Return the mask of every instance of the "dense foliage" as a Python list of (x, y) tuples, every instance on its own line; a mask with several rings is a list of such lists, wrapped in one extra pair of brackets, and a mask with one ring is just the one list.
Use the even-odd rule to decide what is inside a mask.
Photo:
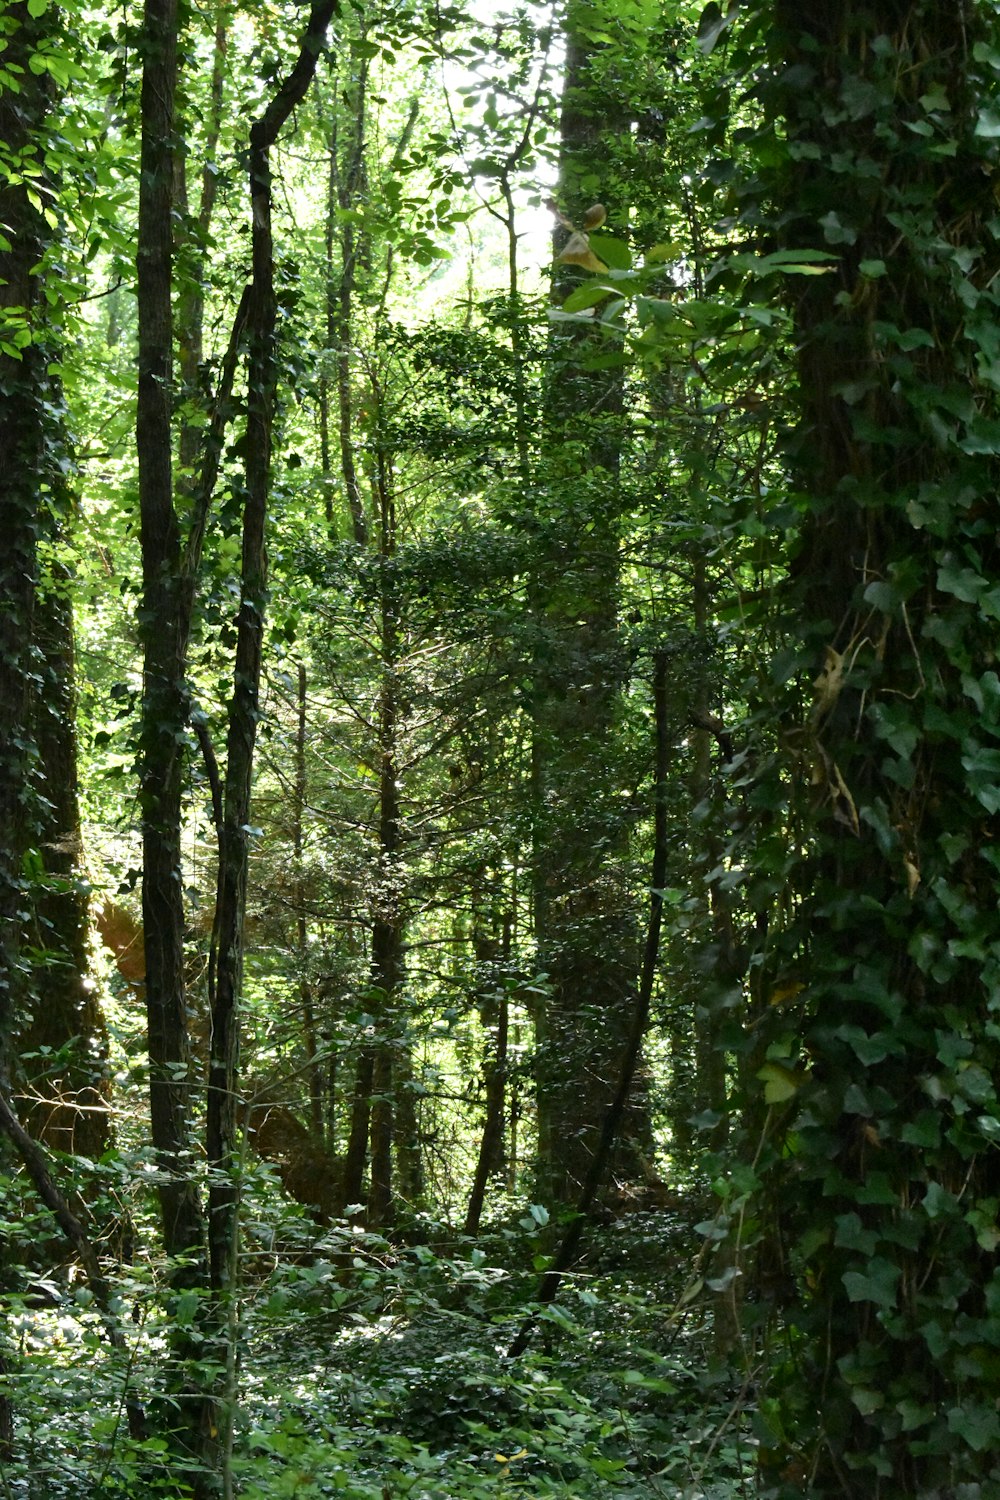
[(639, 1496), (990, 1500), (999, 1481), (997, 818), (1000, 802), (997, 526), (999, 14), (993, 0), (840, 0), (807, 11), (788, 0), (581, 0), (514, 7), (156, 0), (103, 12), (75, 0), (11, 0), (0, 16), (0, 1333), (0, 1491), (4, 1496), (343, 1497)]

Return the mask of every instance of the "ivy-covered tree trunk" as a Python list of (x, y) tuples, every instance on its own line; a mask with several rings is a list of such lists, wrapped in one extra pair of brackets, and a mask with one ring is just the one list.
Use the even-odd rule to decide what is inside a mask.
[(174, 105), (177, 73), (177, 0), (147, 0), (143, 38), (142, 143), (137, 259), (139, 346), (137, 441), (143, 570), (144, 687), (141, 734), (143, 841), (143, 906), (152, 1134), (163, 1174), (159, 1189), (165, 1247), (169, 1255), (183, 1257), (188, 1269), (178, 1274), (199, 1283), (204, 1250), (204, 1226), (191, 1164), (189, 1130), (190, 1063), (185, 992), (181, 839), (184, 747), (188, 714), (185, 674), (190, 616), (182, 588), (180, 531), (173, 503), (172, 417), (173, 338), (172, 279)]
[[(995, 818), (1000, 808), (1000, 681), (996, 672), (1000, 577), (996, 500), (1000, 469), (997, 153), (995, 10), (972, 0), (832, 0), (818, 8), (783, 0), (757, 9), (771, 52), (763, 92), (775, 129), (767, 136), (775, 219), (784, 247), (826, 250), (833, 257), (825, 274), (792, 279), (800, 411), (788, 454), (803, 521), (793, 540), (788, 625), (800, 643), (801, 695), (780, 700), (780, 746), (793, 835), (781, 875), (797, 902), (790, 924), (768, 946), (770, 1055), (761, 1072), (774, 1104), (768, 1150), (782, 1233), (781, 1262), (771, 1266), (789, 1325), (787, 1365), (772, 1374), (772, 1402), (765, 1402), (764, 1492), (771, 1497), (974, 1497), (1000, 1492), (998, 1196), (1000, 1192), (1000, 920)], [(765, 784), (761, 799), (774, 813), (777, 785)]]
[[(27, 5), (15, 0), (4, 12), (5, 67), (21, 76), (20, 89), (0, 91), (0, 289), (0, 599), (0, 870), (0, 1090), (6, 1095), (10, 1083), (12, 1030), (25, 1019), (25, 999), (32, 987), (22, 940), (31, 916), (29, 854), (39, 839), (36, 773), (37, 753), (31, 730), (31, 710), (38, 665), (34, 637), (38, 566), (37, 545), (45, 496), (61, 465), (63, 434), (55, 414), (62, 408), (48, 368), (54, 356), (43, 277), (37, 274), (50, 233), (27, 171), (39, 168), (43, 130), (52, 100), (51, 78), (29, 66), (36, 52), (58, 34), (60, 21), (54, 8), (41, 17), (31, 16)], [(13, 1404), (5, 1382), (0, 1398), (0, 1458), (10, 1458), (14, 1439)], [(0, 1380), (6, 1377), (10, 1362), (5, 1322), (0, 1327)]]
[(38, 813), (43, 872), (37, 883), (33, 905), (32, 942), (46, 957), (35, 971), (28, 1013), (19, 1019), (17, 1034), (27, 1101), (21, 1112), (31, 1134), (56, 1149), (95, 1160), (107, 1149), (110, 1139), (107, 1033), (88, 956), (89, 900), (84, 868), (78, 792), (74, 631), (69, 573), (62, 565), (51, 561), (40, 584), (36, 614), (37, 686), (32, 716), (41, 795)]
[(28, 913), (24, 859), (39, 835), (32, 801), (37, 757), (30, 730), (33, 683), (37, 670), (34, 634), (38, 566), (37, 549), (43, 499), (61, 456), (62, 432), (53, 425), (53, 382), (46, 369), (54, 351), (48, 347), (43, 282), (37, 274), (49, 234), (37, 197), (20, 174), (22, 161), (37, 163), (41, 147), (40, 136), (51, 101), (51, 79), (30, 69), (30, 61), (58, 26), (54, 12), (38, 19), (29, 15), (27, 4), (13, 3), (5, 11), (6, 60), (24, 77), (19, 91), (7, 89), (0, 96), (0, 157), (6, 169), (0, 182), (0, 350), (0, 581), (4, 609), (0, 610), (0, 1023), (0, 1076), (6, 1079), (9, 1062), (7, 1049), (22, 981), (21, 937)]
[[(538, 558), (530, 587), (536, 634), (533, 688), (534, 900), (539, 959), (549, 990), (536, 1015), (540, 1189), (557, 1204), (574, 1201), (585, 1178), (618, 1075), (638, 969), (638, 937), (626, 887), (624, 864), (627, 840), (616, 751), (625, 665), (618, 627), (620, 523), (619, 465), (622, 394), (621, 369), (587, 369), (588, 357), (607, 353), (607, 344), (559, 325), (551, 344), (544, 449), (537, 476), (533, 525), (539, 536)], [(585, 6), (571, 7), (567, 19), (558, 203), (561, 213), (579, 227), (596, 200), (622, 191), (609, 174), (609, 137), (622, 123), (621, 106), (596, 80)], [(579, 274), (561, 268), (554, 285), (558, 301), (575, 285)]]

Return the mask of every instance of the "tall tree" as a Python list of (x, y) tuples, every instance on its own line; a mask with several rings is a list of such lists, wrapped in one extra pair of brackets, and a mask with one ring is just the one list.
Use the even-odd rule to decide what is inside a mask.
[[(624, 875), (627, 835), (615, 752), (626, 663), (619, 632), (621, 506), (619, 482), (623, 383), (621, 368), (594, 368), (590, 361), (607, 349), (588, 334), (557, 324), (551, 350), (543, 448), (535, 478), (534, 527), (540, 542), (529, 594), (537, 636), (532, 672), (535, 917), (540, 962), (550, 993), (539, 1005), (536, 1024), (540, 1177), (545, 1190), (556, 1202), (573, 1202), (585, 1178), (616, 1083), (638, 971), (638, 937)], [(561, 258), (554, 284), (557, 301), (573, 286), (571, 266), (600, 264), (584, 235), (604, 222), (603, 196), (621, 200), (625, 186), (610, 171), (616, 134), (627, 127), (626, 102), (602, 69), (601, 49), (590, 42), (595, 7), (582, 2), (569, 5), (566, 20), (566, 60), (560, 124), (558, 206), (568, 228), (556, 236)], [(627, 203), (614, 203), (615, 217), (627, 221)]]
[[(0, 128), (5, 168), (0, 197), (0, 425), (0, 526), (4, 539), (0, 581), (5, 606), (0, 616), (0, 709), (5, 717), (0, 771), (0, 1048), (9, 1042), (23, 961), (19, 940), (26, 917), (25, 857), (38, 835), (31, 804), (38, 758), (30, 731), (33, 681), (37, 663), (34, 636), (39, 534), (45, 526), (45, 507), (63, 455), (64, 437), (57, 414), (61, 408), (48, 367), (55, 354), (40, 269), (50, 233), (38, 187), (46, 192), (42, 131), (53, 97), (50, 76), (29, 66), (39, 50), (56, 32), (55, 12), (35, 18), (24, 3), (8, 5), (3, 20), (7, 61), (25, 81), (0, 95)], [(8, 1059), (3, 1052), (0, 1073), (6, 1078)]]
[[(15, 86), (0, 90), (0, 148), (4, 168), (0, 185), (0, 536), (4, 537), (0, 558), (0, 799), (0, 1092), (10, 1088), (10, 1038), (30, 989), (22, 940), (32, 907), (27, 856), (39, 837), (36, 777), (37, 755), (30, 728), (37, 655), (34, 640), (39, 534), (52, 481), (59, 474), (64, 438), (59, 417), (61, 406), (48, 365), (56, 357), (40, 268), (49, 234), (39, 187), (46, 191), (42, 133), (53, 100), (50, 75), (30, 67), (38, 50), (57, 35), (59, 23), (55, 8), (40, 17), (32, 15), (27, 4), (12, 3), (0, 19), (5, 46), (5, 65)], [(6, 1391), (0, 1397), (0, 1455), (9, 1456), (13, 1439), (12, 1402)], [(0, 1376), (7, 1375), (6, 1339), (0, 1346)]]
[(190, 581), (182, 565), (182, 537), (174, 504), (172, 404), (173, 356), (173, 245), (178, 14), (176, 0), (147, 0), (143, 36), (142, 137), (137, 254), (138, 330), (138, 401), (136, 422), (143, 576), (144, 689), (142, 715), (143, 901), (152, 1134), (164, 1173), (159, 1189), (166, 1252), (188, 1262), (180, 1276), (201, 1280), (198, 1265), (204, 1254), (204, 1227), (192, 1169), (189, 1134), (190, 1064), (184, 965), (184, 922), (181, 842), (184, 748), (188, 716), (186, 669), (191, 620)]
[(787, 454), (803, 517), (791, 543), (786, 628), (798, 647), (800, 698), (787, 691), (777, 704), (784, 789), (765, 775), (758, 793), (773, 835), (766, 877), (776, 876), (777, 807), (791, 808), (781, 869), (794, 909), (768, 936), (761, 1021), (772, 1049), (761, 1073), (774, 1103), (764, 1155), (782, 1226), (764, 1267), (791, 1326), (765, 1462), (765, 1494), (865, 1497), (986, 1495), (1000, 1484), (996, 1313), (1000, 1284), (996, 1261), (999, 934), (993, 830), (1000, 803), (1000, 689), (996, 672), (998, 419), (996, 178), (997, 153), (995, 8), (974, 0), (894, 0), (877, 7), (849, 0), (808, 8), (779, 0), (754, 9), (753, 32), (768, 58), (761, 80), (768, 116), (757, 200), (773, 203), (771, 229), (789, 249), (827, 252), (827, 272), (793, 280), (799, 414)]

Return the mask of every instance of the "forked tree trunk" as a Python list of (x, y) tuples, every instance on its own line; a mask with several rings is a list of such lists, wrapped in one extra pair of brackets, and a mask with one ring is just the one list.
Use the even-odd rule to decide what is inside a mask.
[(241, 1169), (237, 1103), (240, 1050), (240, 1015), (251, 802), (267, 592), (266, 534), (270, 491), (272, 440), (278, 386), (277, 323), (271, 205), (270, 153), (287, 119), (309, 92), (336, 0), (314, 0), (296, 59), (264, 111), (250, 128), (249, 171), (252, 271), (247, 312), (248, 399), (240, 594), (227, 741), (214, 939), (215, 957), (211, 1003), (212, 1029), (206, 1102), (206, 1155), (209, 1172), (208, 1235), (212, 1331), (222, 1369), (206, 1407), (200, 1496), (213, 1494), (213, 1478), (228, 1499), (233, 1487), (231, 1460), (236, 1404), (236, 1296), (238, 1285), (238, 1219)]

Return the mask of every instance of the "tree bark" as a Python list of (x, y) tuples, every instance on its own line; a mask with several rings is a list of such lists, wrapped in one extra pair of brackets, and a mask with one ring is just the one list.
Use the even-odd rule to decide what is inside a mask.
[[(788, 631), (801, 649), (800, 699), (776, 703), (790, 832), (782, 878), (797, 898), (779, 942), (759, 956), (773, 989), (757, 1024), (763, 1041), (802, 1037), (802, 1057), (786, 1068), (794, 1098), (771, 1111), (768, 1191), (777, 1209), (772, 1289), (782, 1304), (796, 1369), (774, 1377), (776, 1432), (761, 1454), (767, 1496), (874, 1497), (988, 1492), (1000, 1485), (997, 1363), (980, 1340), (992, 1337), (995, 1254), (975, 1225), (996, 1220), (996, 1148), (966, 1129), (965, 1073), (980, 1083), (975, 1110), (996, 1113), (995, 951), (1000, 935), (993, 856), (996, 626), (991, 603), (1000, 569), (995, 527), (997, 395), (987, 370), (996, 312), (995, 147), (975, 59), (993, 39), (989, 7), (947, 0), (893, 0), (878, 7), (847, 0), (810, 8), (779, 0), (762, 11), (771, 47), (763, 95), (784, 145), (769, 187), (785, 249), (826, 247), (831, 269), (791, 290), (800, 410), (788, 452), (795, 494), (805, 500), (786, 597)], [(799, 975), (801, 993), (783, 996), (775, 959)]]
[[(600, 1124), (600, 1129), (572, 1215), (550, 1264), (540, 1279), (535, 1300), (542, 1305), (554, 1301), (564, 1275), (574, 1261), (628, 1112), (629, 1096), (635, 1080), (649, 1018), (659, 954), (663, 907), (663, 892), (667, 876), (669, 852), (667, 842), (667, 782), (669, 766), (669, 726), (666, 660), (662, 653), (655, 658), (653, 688), (655, 725), (654, 842), (650, 884), (650, 907), (640, 978), (616, 1075), (615, 1086)], [(510, 1359), (525, 1353), (537, 1318), (533, 1312), (523, 1322), (509, 1350)]]
[(137, 259), (139, 339), (138, 399), (136, 425), (143, 567), (144, 686), (141, 731), (141, 786), (143, 825), (143, 923), (146, 963), (145, 989), (149, 1038), (151, 1125), (161, 1173), (159, 1188), (165, 1250), (184, 1261), (178, 1280), (200, 1283), (205, 1230), (191, 1164), (189, 1131), (190, 1063), (184, 969), (182, 860), (181, 855), (183, 748), (188, 712), (185, 676), (189, 619), (181, 578), (181, 539), (173, 502), (172, 417), (173, 343), (172, 264), (175, 103), (177, 72), (177, 0), (147, 0), (143, 38), (142, 137)]
[[(266, 540), (273, 432), (278, 382), (270, 153), (288, 117), (309, 91), (336, 0), (314, 0), (296, 60), (265, 110), (250, 128), (249, 163), (252, 274), (247, 317), (248, 356), (248, 403), (240, 594), (232, 693), (230, 701), (214, 937), (216, 952), (211, 999), (212, 1030), (206, 1103), (206, 1154), (209, 1173), (209, 1271), (213, 1301), (212, 1316), (225, 1374), (208, 1407), (203, 1448), (204, 1474), (215, 1476), (227, 1498), (232, 1489), (231, 1457), (236, 1394), (235, 1346), (240, 1158), (237, 1119), (243, 953), (252, 789), (267, 590)], [(214, 1491), (207, 1477), (200, 1492), (207, 1496)]]
[(21, 1114), (30, 1131), (54, 1149), (96, 1160), (106, 1151), (111, 1138), (107, 1065), (107, 1033), (94, 981), (89, 975), (88, 935), (89, 919), (88, 887), (84, 870), (78, 793), (74, 633), (69, 570), (53, 562), (40, 585), (36, 627), (40, 683), (33, 715), (40, 773), (41, 849), (44, 867), (34, 904), (34, 942), (47, 955), (36, 971), (30, 1016), (24, 1016), (17, 1031), (25, 1096)]
[[(4, 603), (0, 613), (0, 1091), (9, 1088), (12, 1031), (25, 1021), (25, 1000), (32, 990), (21, 938), (31, 918), (30, 851), (37, 845), (40, 829), (37, 799), (37, 751), (32, 732), (32, 685), (37, 668), (34, 640), (42, 487), (58, 473), (63, 441), (59, 398), (47, 369), (59, 356), (44, 295), (44, 278), (37, 274), (49, 232), (41, 211), (32, 202), (20, 170), (52, 106), (51, 76), (31, 71), (30, 62), (42, 44), (59, 35), (60, 17), (54, 6), (41, 17), (31, 17), (26, 4), (13, 0), (5, 9), (5, 65), (19, 71), (21, 89), (0, 91), (0, 162), (11, 154), (11, 174), (0, 173), (0, 218), (6, 243), (0, 250), (0, 337), (17, 354), (0, 349), (0, 595)], [(14, 1432), (12, 1398), (6, 1389), (0, 1395), (0, 1449), (10, 1454)], [(0, 1327), (0, 1364), (7, 1373), (14, 1362), (4, 1319)]]
[[(617, 1066), (628, 1030), (639, 960), (638, 939), (623, 871), (627, 834), (614, 755), (626, 665), (618, 631), (621, 372), (581, 368), (589, 348), (588, 335), (558, 333), (551, 341), (545, 441), (535, 493), (558, 497), (551, 509), (537, 508), (532, 522), (541, 548), (528, 596), (537, 638), (532, 683), (535, 922), (540, 966), (550, 987), (536, 1014), (536, 1066), (541, 1194), (558, 1204), (572, 1204), (587, 1177), (605, 1116), (614, 1094)], [(567, 11), (565, 80), (560, 128), (559, 206), (579, 224), (607, 167), (608, 141), (623, 124), (621, 106), (598, 89), (592, 67), (594, 48), (584, 35), (588, 22), (577, 5)], [(553, 283), (558, 299), (570, 288), (562, 266)]]

